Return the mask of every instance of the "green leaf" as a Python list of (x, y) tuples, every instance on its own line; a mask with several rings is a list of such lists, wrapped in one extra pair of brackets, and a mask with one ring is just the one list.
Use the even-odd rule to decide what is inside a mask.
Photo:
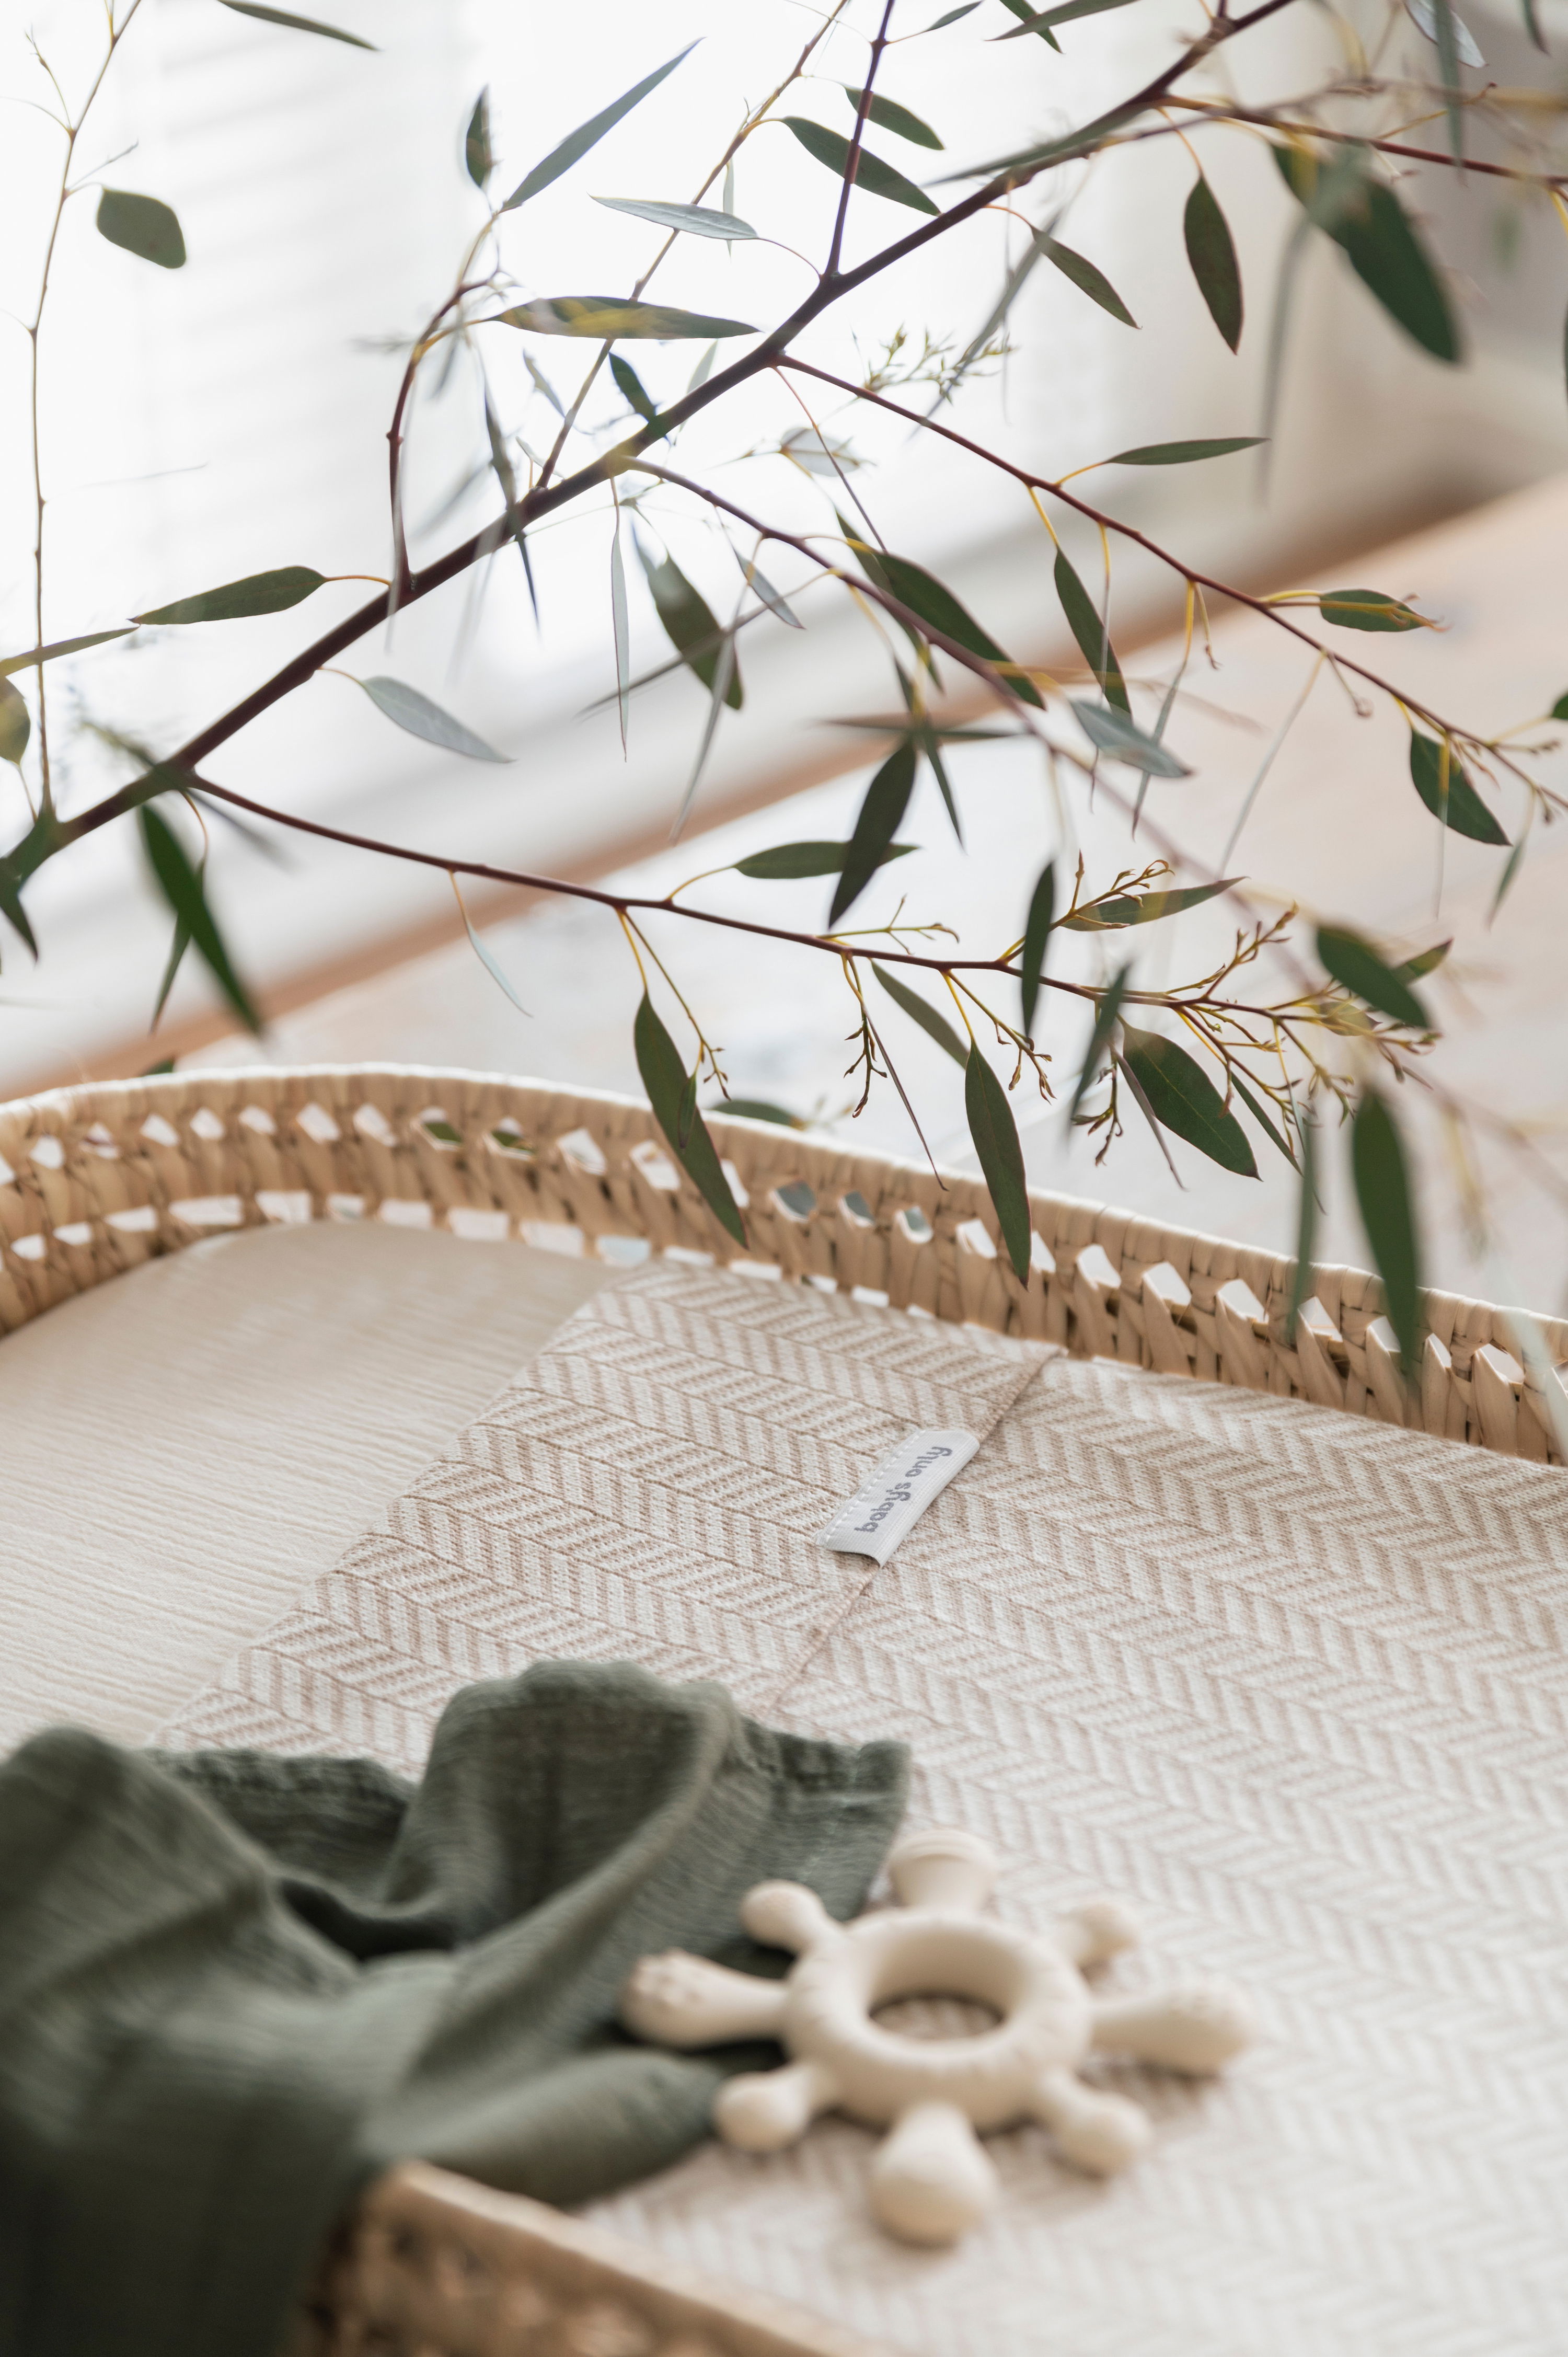
[(1147, 774), (1166, 778), (1190, 776), (1190, 769), (1138, 728), (1119, 711), (1072, 699), (1070, 707), (1096, 748), (1112, 758), (1128, 762)]
[(102, 192), (96, 216), (97, 230), (107, 241), (165, 269), (177, 269), (185, 264), (187, 253), (180, 225), (172, 208), (152, 197), (104, 188)]
[(30, 713), (25, 698), (8, 680), (0, 680), (0, 759), (19, 765), (26, 750), (31, 733)]
[(350, 33), (320, 22), (262, 5), (260, 0), (220, 0), (220, 4), (238, 13), (286, 28), (309, 33), (375, 53), (375, 45)]
[(670, 75), (697, 44), (692, 43), (608, 106), (576, 128), (529, 172), (501, 208), (504, 212), (516, 209), (564, 174), (628, 113)]
[(836, 925), (886, 859), (907, 809), (916, 776), (918, 757), (912, 742), (901, 744), (875, 774), (862, 803), (830, 909), (829, 926)]
[(1475, 841), (1504, 846), (1510, 841), (1468, 779), (1456, 758), (1440, 743), (1412, 729), (1410, 757), (1411, 776), (1423, 802), (1452, 830)]
[(618, 353), (612, 353), (609, 361), (610, 372), (615, 382), (630, 407), (650, 424), (657, 418), (657, 406), (646, 391), (631, 364)]
[(688, 1134), (683, 1145), (681, 1141), (683, 1105), (689, 1081), (675, 1044), (644, 990), (634, 1022), (634, 1045), (639, 1071), (653, 1113), (674, 1155), (726, 1231), (744, 1247), (747, 1240), (745, 1225), (705, 1124), (693, 1103)]
[(1060, 45), (1049, 26), (1036, 25), (1034, 20), (1037, 13), (1032, 6), (1029, 0), (1003, 0), (1003, 4), (1021, 23), (1028, 30), (1035, 33), (1053, 48), (1059, 52)]
[(1282, 1131), (1240, 1074), (1233, 1070), (1230, 1076), (1233, 1089), (1287, 1161), (1294, 1168), (1298, 1167), (1297, 1158)]
[(965, 1108), (971, 1135), (997, 1216), (1004, 1246), (1020, 1285), (1028, 1285), (1033, 1238), (1023, 1157), (1017, 1131), (1005, 1090), (975, 1043), (970, 1043), (965, 1071)]
[(1444, 962), (1454, 944), (1451, 938), (1435, 944), (1396, 966), (1393, 971), (1402, 981), (1409, 982), (1418, 979), (1434, 971)]
[(150, 625), (180, 625), (240, 619), (287, 610), (323, 587), (326, 577), (308, 566), (289, 566), (242, 578), (134, 617), (136, 623)]
[(660, 340), (708, 339), (755, 334), (757, 330), (748, 323), (694, 314), (677, 308), (646, 304), (631, 297), (589, 296), (542, 298), (501, 311), (491, 321), (530, 332), (607, 340), (627, 339)]
[(1096, 1077), (1098, 1067), (1112, 1035), (1132, 974), (1131, 962), (1122, 967), (1103, 991), (1099, 1001), (1086, 1052), (1069, 1110), (1069, 1124), (1075, 1120), (1083, 1099)]
[(1090, 931), (1120, 928), (1156, 921), (1199, 905), (1231, 888), (1240, 878), (1230, 877), (1208, 885), (1120, 896), (1103, 899), (1079, 912), (1060, 919), (1062, 928)]
[(159, 986), (148, 1028), (150, 1032), (156, 1032), (191, 939), (188, 928), (182, 920), (176, 919), (169, 952)]
[(24, 669), (83, 651), (125, 635), (133, 634), (134, 625), (129, 625), (28, 650), (16, 655), (0, 660), (0, 677), (5, 677)]
[(1094, 677), (1100, 682), (1110, 702), (1130, 717), (1130, 703), (1122, 671), (1109, 637), (1107, 626), (1064, 550), (1058, 547), (1054, 563), (1054, 583), (1070, 630)]
[(941, 29), (974, 12), (980, 4), (980, 0), (964, 0), (964, 4), (947, 12), (924, 29), (928, 34)]
[[(868, 119), (878, 126), (916, 144), (933, 150), (942, 150), (944, 143), (929, 125), (908, 110), (888, 98), (874, 91), (866, 110)], [(854, 113), (858, 116), (864, 94), (863, 90), (845, 86), (845, 95)]]
[[(1462, 20), (1455, 15), (1453, 18), (1457, 57), (1461, 62), (1477, 70), (1484, 69), (1486, 60), (1473, 37)], [(1438, 38), (1435, 15), (1431, 0), (1405, 0), (1406, 12), (1427, 39), (1436, 46)]]
[(387, 675), (355, 680), (386, 717), (408, 733), (446, 749), (471, 759), (504, 765), (512, 758), (501, 755), (421, 692)]
[(1449, 0), (1418, 0), (1430, 15), (1430, 34), (1438, 49), (1447, 128), (1452, 153), (1462, 172), (1464, 164), (1463, 108), (1459, 75), (1458, 27)]
[(150, 803), (143, 803), (136, 815), (146, 856), (177, 925), (184, 928), (236, 1015), (251, 1032), (259, 1036), (264, 1027), (246, 989), (234, 968), (209, 906), (202, 877), (189, 861), (176, 834)]
[[(1565, 692), (1552, 706), (1549, 717), (1561, 720), (1568, 720), (1568, 692)], [(12, 668), (16, 665), (6, 665), (0, 668)]]
[(722, 1117), (736, 1117), (765, 1122), (801, 1132), (810, 1125), (786, 1110), (768, 1101), (741, 1097), (729, 1097), (717, 1105), (707, 1108), (710, 1114)]
[(1103, 273), (1086, 257), (1047, 234), (1039, 240), (1043, 255), (1092, 300), (1121, 322), (1135, 328), (1138, 324)]
[(1315, 1272), (1318, 1204), (1316, 1180), (1316, 1121), (1309, 1109), (1299, 1116), (1297, 1126), (1301, 1147), (1301, 1187), (1299, 1199), (1295, 1259), (1291, 1297), (1286, 1322), (1286, 1340), (1293, 1339), (1301, 1308), (1311, 1293)]
[(1547, 54), (1548, 45), (1541, 33), (1538, 13), (1538, 0), (1522, 0), (1522, 8), (1525, 24), (1533, 46), (1543, 54)]
[(1364, 1004), (1414, 1029), (1428, 1031), (1434, 1028), (1427, 1011), (1401, 973), (1391, 967), (1361, 935), (1346, 928), (1320, 926), (1316, 936), (1317, 954), (1326, 972)]
[(1136, 1029), (1123, 1021), (1123, 1056), (1159, 1122), (1228, 1170), (1255, 1178), (1258, 1175), (1254, 1156), (1244, 1132), (1203, 1070), (1184, 1049), (1165, 1037)]
[(465, 135), (464, 157), (468, 177), (475, 186), (483, 190), (495, 166), (490, 136), (488, 85), (476, 101)]
[(757, 233), (753, 227), (728, 211), (688, 204), (596, 197), (595, 203), (665, 228), (728, 242), (756, 239)]
[[(863, 147), (855, 160), (854, 185), (879, 196), (935, 217), (940, 209), (925, 192), (880, 158)], [(780, 118), (808, 152), (841, 179), (847, 174), (852, 144), (840, 134), (812, 121), (793, 115)]]
[(459, 892), (456, 897), (470, 945), (493, 981), (514, 1007), (526, 1017), (530, 1013), (499, 963), (475, 927), (467, 906)]
[[(1022, 15), (1022, 20), (1016, 29), (996, 37), (1001, 41), (1015, 39), (1027, 33), (1047, 34), (1058, 25), (1131, 5), (1133, 0), (1060, 0), (1060, 4), (1044, 11), (1024, 13), (1015, 8), (1014, 13)], [(1012, 7), (1014, 0), (1004, 0), (1004, 4)]]
[(1356, 1196), (1375, 1268), (1383, 1283), (1388, 1317), (1398, 1337), (1407, 1376), (1414, 1373), (1418, 1361), (1422, 1320), (1419, 1240), (1403, 1146), (1393, 1116), (1380, 1094), (1369, 1087), (1359, 1101), (1352, 1121), (1351, 1160)]
[[(722, 646), (725, 634), (706, 602), (669, 555), (656, 563), (639, 540), (636, 544), (660, 623), (680, 655), (712, 694), (717, 675)], [(742, 708), (743, 690), (737, 667), (733, 672), (724, 698), (733, 710)]]
[[(733, 863), (735, 871), (755, 880), (795, 880), (842, 872), (854, 846), (850, 844), (826, 841), (801, 841), (767, 849)], [(911, 844), (889, 843), (884, 847), (879, 865), (915, 852), (919, 847)]]
[(1142, 447), (1118, 453), (1102, 463), (1138, 466), (1162, 466), (1191, 463), (1220, 457), (1261, 446), (1264, 436), (1243, 436), (1213, 439), (1177, 441)]
[(1026, 1037), (1032, 1038), (1036, 1002), (1043, 976), (1054, 911), (1055, 886), (1054, 861), (1047, 863), (1038, 878), (1031, 897), (1026, 924), (1021, 959), (1022, 1029)]
[[(1010, 658), (988, 635), (948, 588), (922, 567), (907, 559), (884, 552), (875, 552), (875, 561), (886, 589), (925, 623), (1004, 672), (1016, 694), (1026, 703), (1042, 708), (1042, 697), (1031, 680), (1013, 665)], [(863, 544), (855, 544), (863, 565), (868, 553)]]
[(1200, 173), (1189, 194), (1184, 211), (1184, 237), (1190, 267), (1214, 323), (1231, 351), (1237, 351), (1241, 338), (1244, 312), (1242, 285), (1233, 240), (1224, 214), (1206, 178)]
[(918, 1024), (937, 1045), (962, 1068), (967, 1068), (972, 1049), (942, 1015), (896, 977), (874, 963), (873, 970), (879, 984), (903, 1012)]
[(746, 583), (764, 606), (789, 627), (797, 630), (805, 629), (781, 595), (761, 572), (754, 559), (742, 558), (736, 553)]
[(1388, 313), (1422, 347), (1444, 362), (1456, 363), (1462, 356), (1457, 329), (1447, 295), (1422, 242), (1393, 190), (1365, 168), (1340, 180), (1334, 202), (1319, 215), (1312, 206), (1321, 175), (1317, 158), (1295, 149), (1274, 146), (1273, 152), (1283, 178), (1321, 229), (1342, 247), (1354, 270)]
[(1429, 621), (1401, 601), (1371, 589), (1350, 588), (1322, 595), (1317, 600), (1319, 612), (1325, 620), (1344, 628), (1374, 632), (1400, 632), (1432, 627)]

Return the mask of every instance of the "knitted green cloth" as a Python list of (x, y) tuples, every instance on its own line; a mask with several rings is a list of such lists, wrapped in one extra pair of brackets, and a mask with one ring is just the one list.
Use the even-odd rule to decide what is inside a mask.
[(673, 1944), (765, 1971), (771, 1961), (736, 1929), (741, 1894), (768, 1877), (804, 1880), (841, 1919), (856, 1913), (903, 1811), (908, 1762), (899, 1744), (844, 1748), (776, 1733), (746, 1719), (717, 1684), (666, 1685), (634, 1665), (554, 1663), (458, 1694), (442, 1717), (418, 1787), (367, 1760), (131, 1752), (75, 1728), (45, 1732), (0, 1766), (0, 2357), (272, 2357), (332, 2221), (382, 2167), (415, 2156), (554, 2202), (576, 2202), (671, 2162), (703, 2135), (715, 2084), (757, 2050), (684, 2058), (636, 2046), (614, 2026), (618, 1989), (639, 1956)]

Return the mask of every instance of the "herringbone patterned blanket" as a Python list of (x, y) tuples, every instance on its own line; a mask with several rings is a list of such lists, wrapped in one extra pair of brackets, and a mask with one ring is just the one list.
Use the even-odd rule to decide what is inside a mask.
[[(1004, 2190), (992, 2220), (953, 2253), (912, 2253), (881, 2237), (864, 2206), (869, 2136), (828, 2119), (792, 2154), (755, 2161), (715, 2146), (597, 2210), (607, 2223), (932, 2357), (1558, 2357), (1568, 2344), (1568, 1491), (1563, 1473), (1267, 1396), (1057, 1358), (847, 1300), (661, 1262), (600, 1293), (317, 1586), (159, 1738), (372, 1752), (412, 1769), (452, 1687), (548, 1653), (639, 1659), (667, 1676), (720, 1676), (750, 1712), (843, 1738), (901, 1734), (915, 1746), (918, 1814), (973, 1826), (1005, 1855), (1000, 1911), (1027, 1924), (1100, 1888), (1139, 1906), (1151, 1945), (1113, 1967), (1120, 1985), (1212, 1968), (1246, 1982), (1263, 2013), (1264, 2040), (1221, 2083), (1190, 2088), (1150, 2072), (1122, 2074), (1161, 2124), (1154, 2155), (1110, 2187), (1073, 2177), (1034, 2129), (993, 2140)], [(985, 1445), (884, 1568), (821, 1550), (813, 1536), (884, 1449), (916, 1425), (976, 1430)]]

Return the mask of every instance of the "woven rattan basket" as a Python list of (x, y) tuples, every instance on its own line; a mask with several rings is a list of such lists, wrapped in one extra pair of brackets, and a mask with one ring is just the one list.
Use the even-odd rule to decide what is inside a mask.
[[(1421, 1385), (1406, 1388), (1375, 1279), (1351, 1269), (1318, 1268), (1314, 1298), (1290, 1335), (1291, 1263), (1068, 1198), (1031, 1195), (1035, 1269), (1026, 1288), (996, 1252), (994, 1217), (983, 1187), (760, 1123), (714, 1122), (749, 1234), (741, 1253), (676, 1168), (644, 1103), (464, 1072), (371, 1066), (195, 1073), (54, 1092), (0, 1109), (0, 1334), (111, 1276), (222, 1229), (287, 1222), (373, 1219), (631, 1260), (671, 1251), (832, 1288), (1161, 1371), (1288, 1395), (1540, 1461), (1563, 1462), (1543, 1390), (1568, 1354), (1568, 1324), (1541, 1324), (1549, 1363), (1526, 1376), (1508, 1349), (1505, 1312), (1444, 1294), (1430, 1295)], [(707, 2284), (648, 2252), (546, 2209), (413, 2165), (384, 2177), (342, 2229), (287, 2357), (870, 2357), (865, 2341), (746, 2294)]]
[[(1541, 1384), (1557, 1380), (1546, 1365), (1524, 1372), (1510, 1351), (1508, 1312), (1434, 1291), (1418, 1392), (1404, 1385), (1377, 1280), (1355, 1269), (1318, 1267), (1313, 1299), (1289, 1332), (1293, 1265), (1283, 1258), (1065, 1197), (1031, 1194), (1035, 1268), (1026, 1289), (995, 1249), (995, 1219), (983, 1185), (752, 1121), (714, 1122), (749, 1231), (742, 1254), (677, 1169), (644, 1103), (486, 1075), (391, 1066), (199, 1072), (54, 1092), (0, 1108), (0, 1334), (112, 1275), (223, 1228), (293, 1221), (374, 1218), (492, 1240), (509, 1236), (621, 1260), (671, 1250), (862, 1294), (920, 1311), (1150, 1368), (1293, 1396), (1541, 1461), (1563, 1461)], [(1547, 1358), (1568, 1361), (1568, 1323), (1541, 1321)]]

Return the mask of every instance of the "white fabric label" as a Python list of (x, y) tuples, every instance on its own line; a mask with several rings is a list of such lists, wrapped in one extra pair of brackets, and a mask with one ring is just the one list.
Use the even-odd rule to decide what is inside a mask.
[(867, 1480), (821, 1534), (821, 1543), (832, 1551), (865, 1555), (884, 1565), (922, 1513), (978, 1450), (979, 1437), (967, 1430), (917, 1431), (880, 1458)]

